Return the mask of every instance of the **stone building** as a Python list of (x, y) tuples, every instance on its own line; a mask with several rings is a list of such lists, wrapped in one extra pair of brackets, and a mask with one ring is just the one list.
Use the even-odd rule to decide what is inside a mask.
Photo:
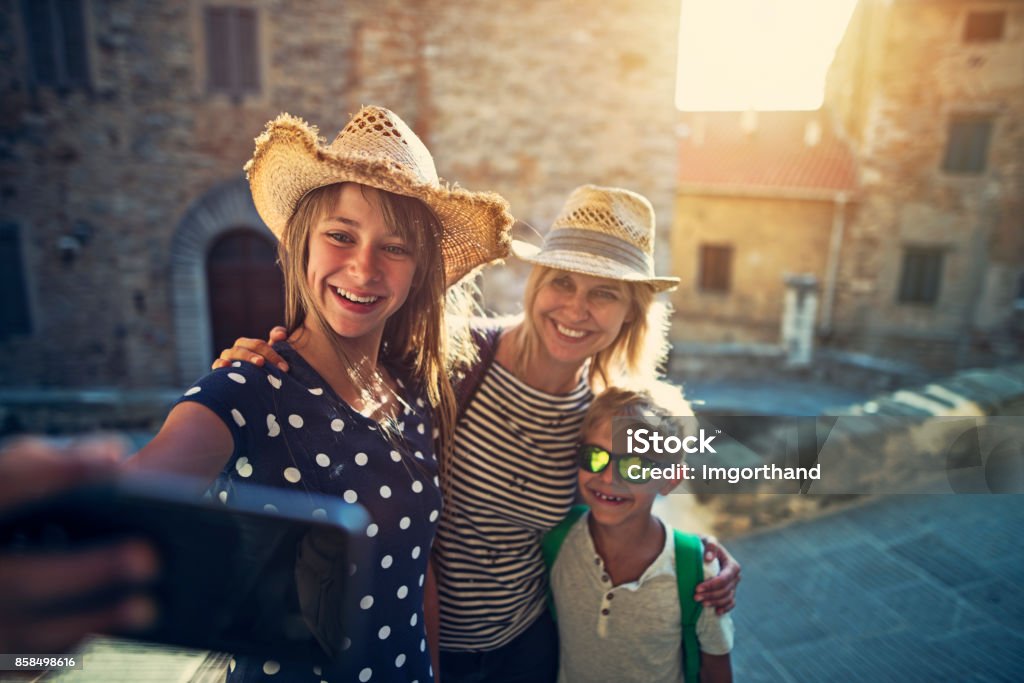
[(1019, 357), (1024, 339), (1024, 163), (1024, 3), (1014, 0), (861, 0), (838, 48), (827, 78), (825, 105), (820, 112), (775, 112), (684, 115), (673, 247), (674, 268), (685, 280), (675, 300), (681, 318), (673, 330), (676, 340), (778, 342), (784, 276), (788, 271), (815, 274), (821, 286), (818, 320), (819, 340), (843, 349), (910, 361), (935, 371)]
[(957, 367), (1021, 353), (1024, 295), (1024, 22), (1024, 4), (1018, 0), (861, 0), (835, 56), (827, 81), (826, 102), (851, 143), (858, 161), (862, 200), (844, 241), (836, 303), (836, 334), (866, 352), (898, 355), (940, 367)]
[(362, 103), (382, 104), (399, 112), (433, 149), (441, 176), (473, 189), (493, 189), (507, 196), (523, 225), (543, 230), (571, 189), (584, 182), (624, 185), (645, 192), (656, 207), (663, 236), (670, 231), (674, 174), (674, 78), (678, 17), (678, 0), (518, 0), (501, 4), (453, 0), (184, 0), (0, 0), (0, 289), (2, 297), (0, 386), (7, 387), (176, 387), (206, 371), (218, 339), (262, 332), (268, 320), (280, 319), (274, 300), (272, 241), (252, 207), (241, 170), (264, 123), (283, 110), (303, 117), (331, 136)]
[[(785, 275), (812, 274), (823, 287), (823, 302), (827, 305), (834, 290), (839, 239), (853, 209), (856, 189), (855, 164), (848, 145), (834, 133), (828, 117), (820, 112), (747, 112), (688, 112), (681, 117), (677, 193), (672, 247), (674, 271), (682, 281), (673, 297), (677, 320), (672, 335), (678, 340), (711, 342), (778, 343), (783, 310)], [(819, 327), (828, 323), (829, 311), (821, 311)]]

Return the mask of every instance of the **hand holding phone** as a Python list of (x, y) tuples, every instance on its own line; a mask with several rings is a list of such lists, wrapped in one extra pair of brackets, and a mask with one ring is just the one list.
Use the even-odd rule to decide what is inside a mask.
[[(156, 553), (150, 545), (136, 540), (122, 540), (61, 551), (41, 551), (0, 549), (0, 653), (63, 652), (71, 648), (88, 633), (115, 630), (127, 632), (150, 625), (155, 617), (155, 603), (137, 594), (93, 609), (67, 613), (52, 608), (56, 604), (111, 590), (113, 586), (127, 582), (139, 583), (153, 580), (158, 570)], [(71, 488), (111, 479), (123, 451), (123, 444), (117, 440), (91, 440), (67, 444), (63, 447), (41, 439), (20, 439), (6, 444), (0, 451), (0, 519), (12, 508), (45, 498)]]

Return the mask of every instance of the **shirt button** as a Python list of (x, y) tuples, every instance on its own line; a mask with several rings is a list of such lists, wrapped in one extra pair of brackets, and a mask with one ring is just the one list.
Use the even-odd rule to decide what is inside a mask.
[(601, 562), (600, 558), (595, 557), (594, 559), (594, 563), (596, 566), (601, 564), (599, 563)]
[(605, 616), (607, 616), (610, 614), (610, 610), (606, 608), (601, 610), (601, 614)]
[(609, 580), (609, 578), (607, 574), (603, 574), (601, 578), (602, 581), (604, 582), (608, 582)]
[(612, 600), (614, 596), (613, 593), (609, 593), (606, 595), (606, 599), (610, 601), (611, 600)]

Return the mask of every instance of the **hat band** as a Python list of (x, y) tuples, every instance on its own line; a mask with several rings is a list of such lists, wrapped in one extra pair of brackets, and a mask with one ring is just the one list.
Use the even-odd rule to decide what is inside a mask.
[(617, 261), (653, 278), (653, 259), (633, 243), (615, 236), (579, 228), (560, 228), (550, 232), (544, 242), (544, 250), (561, 250), (583, 252)]

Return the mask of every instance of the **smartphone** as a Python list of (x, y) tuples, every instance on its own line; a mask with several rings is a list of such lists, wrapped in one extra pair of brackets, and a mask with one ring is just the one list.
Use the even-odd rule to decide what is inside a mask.
[(332, 497), (245, 484), (234, 487), (228, 504), (198, 498), (196, 482), (167, 475), (133, 475), (102, 484), (85, 486), (0, 514), (0, 546), (7, 552), (58, 552), (129, 538), (148, 540), (159, 554), (161, 570), (158, 579), (149, 585), (125, 584), (68, 602), (47, 605), (47, 613), (71, 613), (115, 601), (141, 591), (154, 598), (159, 609), (157, 622), (147, 631), (112, 634), (160, 643), (279, 659), (289, 659), (329, 666), (357, 653), (339, 651), (343, 635), (364, 628), (365, 611), (358, 608), (359, 597), (366, 594), (364, 571), (350, 576), (349, 567), (370, 556), (373, 542), (365, 533), (369, 520), (363, 507)]

